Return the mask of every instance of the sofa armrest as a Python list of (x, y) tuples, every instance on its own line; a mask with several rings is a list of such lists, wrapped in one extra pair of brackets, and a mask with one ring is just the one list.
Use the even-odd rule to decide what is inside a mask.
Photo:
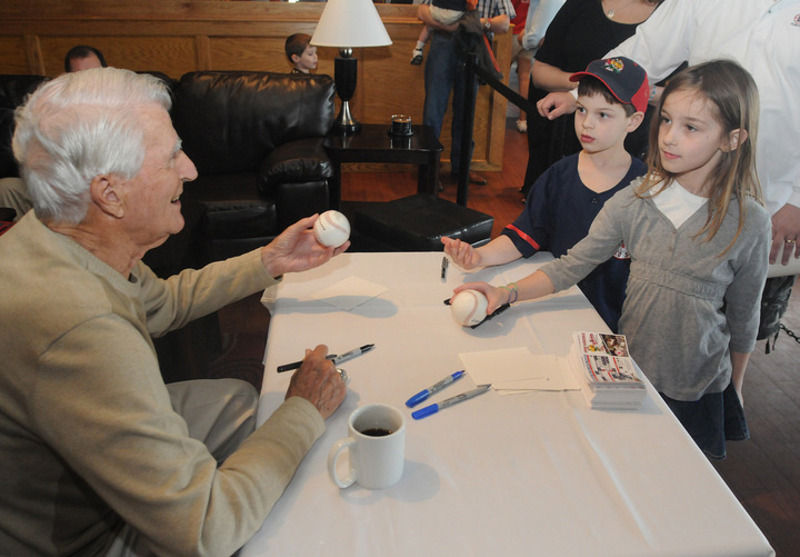
[(275, 192), (277, 214), (278, 230), (281, 231), (298, 220), (316, 213), (321, 213), (330, 208), (330, 199), (327, 179), (318, 181), (298, 182), (289, 182), (278, 185)]
[(300, 183), (318, 181), (326, 181), (333, 176), (332, 164), (322, 144), (324, 137), (314, 137), (290, 141), (278, 146), (266, 157), (260, 169), (260, 176), (259, 187), (264, 195), (276, 195), (276, 188), (282, 183)]

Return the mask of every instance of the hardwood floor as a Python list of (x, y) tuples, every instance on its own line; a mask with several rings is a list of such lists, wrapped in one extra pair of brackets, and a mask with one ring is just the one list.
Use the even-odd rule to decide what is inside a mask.
[[(800, 344), (782, 332), (774, 352), (765, 355), (763, 340), (753, 353), (745, 380), (745, 404), (752, 437), (749, 441), (729, 443), (727, 460), (712, 464), (766, 536), (779, 556), (800, 555), (800, 423)], [(269, 318), (267, 311), (259, 304), (259, 295), (254, 295), (220, 312), (220, 324), (227, 340), (228, 350), (211, 368), (214, 376), (237, 375), (237, 367), (243, 368), (242, 376), (260, 386), (260, 364)], [(527, 158), (527, 139), (510, 125), (507, 131), (503, 171), (482, 173), (489, 181), (488, 186), (472, 186), (469, 193), (469, 207), (494, 215), (493, 237), (522, 210), (520, 188), (523, 180)], [(411, 169), (391, 172), (349, 172), (346, 165), (343, 174), (343, 199), (381, 201), (412, 194), (416, 187), (416, 178)], [(800, 282), (795, 286), (783, 324), (800, 335)], [(455, 201), (455, 186), (446, 184), (442, 197)], [(687, 505), (696, 505), (697, 501), (687, 501)]]

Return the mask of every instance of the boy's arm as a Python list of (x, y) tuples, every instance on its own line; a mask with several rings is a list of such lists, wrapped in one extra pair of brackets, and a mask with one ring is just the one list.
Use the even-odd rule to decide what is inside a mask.
[(466, 270), (472, 269), (481, 266), (491, 266), (504, 264), (516, 260), (522, 255), (507, 236), (501, 235), (484, 246), (475, 249), (469, 244), (460, 240), (446, 237), (441, 238), (445, 251), (457, 265)]

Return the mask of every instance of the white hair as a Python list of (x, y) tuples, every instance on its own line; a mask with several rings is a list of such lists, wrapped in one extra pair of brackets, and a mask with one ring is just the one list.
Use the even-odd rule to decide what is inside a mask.
[(114, 174), (128, 180), (139, 172), (145, 155), (142, 129), (138, 121), (143, 106), (156, 104), (169, 111), (171, 99), (165, 82), (151, 75), (108, 67), (66, 73), (40, 86), (15, 113), (16, 127), (12, 142), (13, 150), (32, 199), (36, 214), (41, 220), (78, 224), (85, 217), (89, 202), (89, 186), (94, 177), (103, 174)]

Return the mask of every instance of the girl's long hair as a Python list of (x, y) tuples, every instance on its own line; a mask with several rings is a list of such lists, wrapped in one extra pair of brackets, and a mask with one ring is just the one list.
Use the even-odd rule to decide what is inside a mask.
[(731, 199), (735, 197), (739, 206), (739, 220), (736, 234), (730, 243), (719, 255), (724, 255), (735, 243), (742, 229), (745, 218), (745, 198), (750, 197), (763, 204), (761, 189), (756, 170), (756, 145), (759, 104), (757, 87), (751, 75), (737, 63), (729, 60), (714, 60), (686, 68), (670, 80), (664, 90), (650, 126), (648, 154), (646, 158), (648, 173), (636, 190), (637, 197), (651, 197), (657, 195), (669, 186), (676, 177), (663, 168), (658, 143), (661, 115), (665, 99), (672, 93), (679, 90), (695, 91), (709, 100), (715, 109), (715, 116), (726, 135), (737, 128), (746, 131), (747, 135), (743, 141), (741, 133), (737, 148), (722, 152), (718, 166), (708, 175), (711, 182), (708, 216), (704, 225), (696, 236), (706, 234), (705, 241), (710, 241), (717, 233), (727, 213)]

